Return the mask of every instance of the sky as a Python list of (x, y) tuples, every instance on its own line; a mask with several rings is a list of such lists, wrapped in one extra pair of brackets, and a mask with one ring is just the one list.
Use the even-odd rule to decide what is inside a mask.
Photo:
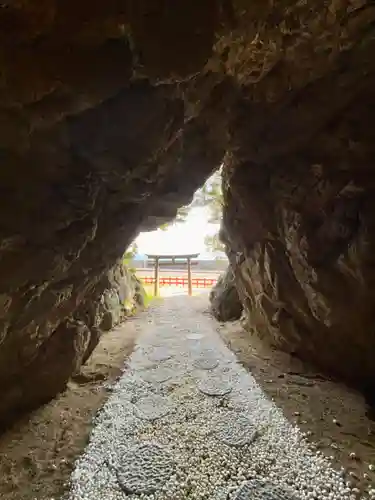
[(208, 221), (209, 214), (207, 209), (203, 207), (191, 209), (186, 221), (182, 223), (176, 223), (172, 225), (166, 230), (157, 229), (156, 231), (141, 233), (136, 240), (138, 247), (138, 252), (141, 254), (182, 254), (193, 253), (208, 254), (204, 244), (204, 239), (206, 235), (213, 234), (218, 231), (219, 224), (210, 224)]

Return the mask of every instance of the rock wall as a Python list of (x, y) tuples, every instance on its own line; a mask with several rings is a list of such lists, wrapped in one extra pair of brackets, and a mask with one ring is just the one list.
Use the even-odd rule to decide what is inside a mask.
[(27, 409), (47, 402), (57, 394), (65, 389), (66, 384), (70, 377), (78, 372), (82, 364), (86, 362), (97, 345), (103, 332), (109, 330), (120, 323), (136, 309), (144, 306), (144, 291), (141, 284), (133, 273), (124, 266), (121, 260), (102, 277), (97, 286), (97, 290), (101, 291), (100, 299), (96, 299), (96, 295), (89, 295), (79, 306), (73, 316), (61, 322), (57, 330), (39, 350), (35, 359), (25, 370), (17, 383), (8, 390), (3, 390), (0, 405), (0, 413), (3, 419), (3, 424), (11, 423), (15, 416)]
[[(233, 174), (225, 192), (226, 202), (224, 236), (231, 241), (230, 259), (236, 276), (236, 282), (251, 330), (267, 341), (317, 364), (327, 372), (355, 385), (369, 395), (374, 389), (375, 376), (373, 358), (375, 347), (374, 323), (375, 319), (374, 299), (374, 235), (375, 193), (370, 178), (355, 170), (339, 172), (329, 164), (313, 164), (288, 171), (288, 179), (283, 178), (282, 169), (271, 171), (249, 169), (243, 164)], [(246, 219), (239, 215), (239, 206), (246, 203)], [(246, 198), (239, 196), (238, 191), (247, 193)]]
[(220, 276), (216, 284), (212, 289), (209, 296), (210, 304), (210, 309), (214, 317), (219, 321), (232, 321), (240, 319), (243, 311), (243, 305), (239, 296), (236, 284), (236, 278), (231, 266), (228, 266), (227, 270)]
[(141, 283), (132, 271), (126, 268), (121, 261), (111, 269), (104, 278), (107, 282), (105, 285), (105, 290), (100, 300), (100, 304), (98, 309), (99, 321), (99, 326), (101, 330), (108, 331), (123, 321), (128, 316), (138, 309), (144, 307), (145, 303), (145, 292)]
[[(102, 2), (45, 0), (4, 1), (0, 7), (0, 159), (0, 384), (2, 389), (0, 423), (14, 419), (22, 409), (40, 404), (41, 396), (35, 397), (33, 386), (51, 386), (42, 397), (50, 398), (84, 359), (89, 336), (82, 317), (92, 320), (103, 291), (101, 281), (139, 230), (151, 229), (173, 217), (178, 207), (189, 202), (195, 189), (224, 161), (228, 200), (225, 214), (228, 248), (236, 263), (245, 258), (248, 267), (235, 264), (249, 311), (274, 319), (275, 326), (265, 328), (265, 335), (316, 359), (355, 382), (375, 377), (369, 359), (374, 347), (373, 290), (373, 202), (375, 130), (372, 125), (375, 96), (374, 27), (375, 5), (367, 0), (286, 0), (275, 2), (260, 0), (131, 0)], [(280, 305), (277, 315), (263, 296)]]

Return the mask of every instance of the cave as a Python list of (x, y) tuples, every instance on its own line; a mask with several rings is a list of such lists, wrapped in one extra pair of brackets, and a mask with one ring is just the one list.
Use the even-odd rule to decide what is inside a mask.
[(23, 412), (55, 397), (84, 360), (96, 334), (95, 305), (102, 292), (102, 279), (139, 232), (152, 229), (174, 218), (179, 207), (188, 204), (197, 188), (223, 163), (224, 212), (221, 231), (247, 317), (259, 337), (316, 364), (339, 379), (368, 393), (374, 388), (375, 316), (375, 218), (374, 175), (375, 130), (373, 126), (375, 103), (375, 5), (370, 0), (287, 0), (278, 2), (259, 0), (110, 0), (103, 2), (48, 0), (25, 0), (0, 4), (1, 67), (0, 270), (0, 383), (2, 388), (0, 423), (6, 425)]

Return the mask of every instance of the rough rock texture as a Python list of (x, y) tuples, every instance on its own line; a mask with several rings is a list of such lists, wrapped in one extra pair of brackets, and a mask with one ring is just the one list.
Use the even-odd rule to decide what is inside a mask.
[(227, 270), (220, 276), (216, 284), (210, 292), (209, 299), (210, 299), (211, 311), (215, 318), (221, 321), (233, 321), (239, 319), (241, 316), (244, 309), (237, 290), (235, 276), (231, 266), (228, 266)]
[[(374, 278), (373, 257), (373, 242), (374, 192), (371, 186), (358, 186), (346, 173), (342, 183), (321, 166), (312, 166), (309, 173), (307, 168), (298, 181), (288, 187), (293, 191), (293, 199), (288, 198), (287, 186), (283, 184), (276, 171), (262, 185), (253, 186), (265, 175), (264, 171), (255, 173), (247, 180), (248, 203), (254, 207), (253, 232), (247, 233), (247, 241), (243, 242), (243, 233), (239, 230), (232, 236), (239, 242), (238, 251), (230, 256), (236, 274), (237, 286), (247, 314), (249, 325), (260, 335), (280, 347), (317, 363), (330, 372), (369, 390), (374, 380), (373, 354), (375, 349), (374, 322), (374, 294), (372, 284)], [(234, 195), (237, 175), (245, 171), (240, 168), (233, 177), (227, 196), (228, 209), (226, 227), (230, 227), (231, 212), (240, 200)], [(244, 188), (243, 177), (237, 186)]]
[(106, 332), (121, 322), (124, 318), (132, 313), (136, 309), (144, 306), (145, 293), (142, 284), (130, 270), (125, 267), (120, 260), (107, 274), (103, 279), (106, 283), (104, 284), (105, 290), (100, 300), (100, 304), (98, 312), (99, 316), (99, 327)]
[(45, 389), (52, 381), (48, 362), (53, 360), (54, 371), (62, 371), (61, 383), (81, 360), (89, 329), (80, 318), (91, 317), (102, 292), (100, 282), (139, 230), (152, 228), (174, 216), (177, 207), (188, 202), (194, 191), (224, 159), (228, 199), (225, 220), (228, 246), (248, 309), (266, 337), (313, 359), (360, 385), (374, 378), (374, 278), (373, 261), (375, 232), (373, 159), (375, 144), (372, 109), (375, 102), (374, 5), (370, 0), (269, 0), (127, 0), (100, 2), (60, 0), (18, 0), (1, 2), (0, 11), (0, 157), (0, 383), (2, 390), (0, 421), (12, 420), (22, 407), (35, 405), (55, 391)]
[(102, 290), (102, 295), (99, 300), (92, 300), (90, 294), (72, 318), (68, 318), (60, 324), (56, 332), (41, 346), (35, 359), (25, 370), (18, 383), (0, 400), (0, 413), (6, 414), (9, 408), (20, 410), (39, 404), (45, 403), (64, 389), (67, 381), (70, 377), (78, 372), (81, 365), (86, 362), (97, 345), (103, 332), (110, 329), (119, 323), (136, 308), (144, 306), (143, 297), (143, 288), (132, 272), (119, 262), (103, 276), (98, 285)]
[(145, 306), (145, 292), (141, 283), (132, 271), (125, 266), (121, 259), (101, 278), (98, 288), (102, 289), (102, 294), (99, 300), (86, 300), (80, 307), (75, 315), (76, 319), (81, 320), (88, 328), (90, 332), (90, 339), (82, 361), (84, 363), (86, 362), (99, 342), (102, 333), (111, 329), (137, 310)]

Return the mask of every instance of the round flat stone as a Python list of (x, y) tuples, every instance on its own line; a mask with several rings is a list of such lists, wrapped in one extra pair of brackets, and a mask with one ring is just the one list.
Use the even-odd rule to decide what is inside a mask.
[(129, 451), (122, 455), (116, 468), (118, 482), (125, 493), (141, 495), (141, 494), (148, 495), (160, 490), (174, 472), (175, 464), (168, 452), (159, 445), (151, 443), (144, 443), (130, 448)]
[(262, 481), (254, 479), (247, 482), (240, 487), (234, 495), (233, 500), (298, 500), (296, 496), (289, 490), (265, 481)]
[(144, 381), (152, 383), (161, 383), (171, 379), (173, 377), (174, 373), (170, 368), (158, 367), (156, 368), (152, 368), (142, 373), (141, 376)]
[(199, 340), (203, 338), (203, 335), (198, 333), (190, 333), (186, 335), (186, 338), (190, 340)]
[(208, 349), (200, 352), (194, 360), (193, 362), (193, 366), (202, 370), (211, 370), (219, 365), (219, 362), (216, 355), (214, 351)]
[(136, 360), (136, 361), (132, 363), (132, 368), (137, 371), (145, 369), (153, 368), (157, 367), (157, 363), (148, 359), (144, 357), (142, 359)]
[(168, 349), (161, 347), (159, 347), (154, 349), (147, 353), (149, 360), (156, 362), (161, 362), (169, 359), (172, 357), (171, 354)]
[(171, 409), (171, 404), (167, 398), (154, 394), (155, 395), (146, 396), (141, 398), (135, 403), (134, 410), (135, 415), (140, 419), (152, 421), (161, 418), (169, 413)]
[(228, 381), (217, 378), (205, 378), (207, 379), (200, 380), (197, 385), (198, 388), (203, 394), (211, 396), (223, 396), (231, 392), (232, 386)]
[(248, 444), (254, 441), (258, 435), (257, 431), (249, 418), (235, 412), (228, 412), (228, 415), (217, 422), (215, 426), (215, 436), (226, 445), (239, 447)]
[(206, 370), (214, 369), (218, 366), (219, 362), (218, 360), (212, 357), (208, 357), (202, 356), (194, 360), (193, 364), (195, 368)]

